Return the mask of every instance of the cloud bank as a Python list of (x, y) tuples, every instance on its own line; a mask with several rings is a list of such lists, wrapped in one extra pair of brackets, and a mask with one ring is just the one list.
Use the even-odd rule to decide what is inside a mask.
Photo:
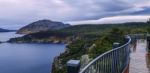
[(97, 20), (101, 18), (115, 16), (119, 16), (126, 15), (130, 16), (135, 15), (150, 15), (150, 0), (110, 0), (70, 0), (23, 0), (25, 1), (19, 0), (0, 0), (0, 25), (15, 25), (13, 24), (21, 25), (25, 25), (31, 22), (42, 19), (47, 19), (66, 22), (72, 21), (91, 20)]
[(78, 25), (81, 24), (79, 25), (84, 24), (109, 24), (120, 23), (133, 22), (146, 22), (150, 17), (150, 16), (115, 16), (113, 17), (107, 17), (96, 20), (91, 20), (81, 21), (73, 22), (69, 22), (70, 24), (74, 25)]

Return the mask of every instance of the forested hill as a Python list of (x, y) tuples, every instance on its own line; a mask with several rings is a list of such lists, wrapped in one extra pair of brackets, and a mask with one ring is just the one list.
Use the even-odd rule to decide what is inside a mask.
[(16, 32), (19, 34), (27, 34), (34, 33), (42, 31), (55, 30), (60, 29), (71, 26), (69, 24), (65, 24), (61, 22), (54, 21), (48, 20), (40, 20), (35, 22), (34, 22), (27, 25), (21, 28)]
[[(105, 34), (109, 32), (112, 28), (118, 28), (124, 31), (126, 32), (124, 33), (135, 33), (140, 32), (145, 33), (150, 32), (150, 24), (146, 23), (138, 22), (134, 23), (130, 23), (118, 24), (111, 24), (95, 25), (90, 24), (82, 25), (78, 25), (72, 26), (62, 29), (50, 31), (46, 31), (34, 33), (26, 35), (22, 37), (10, 39), (11, 42), (15, 42), (18, 41), (19, 38), (19, 41), (28, 42), (32, 41), (33, 43), (33, 38), (35, 43), (37, 40), (41, 42), (48, 42), (53, 41), (52, 42), (57, 39), (57, 41), (61, 39), (62, 40), (63, 38), (63, 41), (69, 38), (72, 39), (73, 39), (74, 36), (87, 37), (91, 37), (100, 36), (101, 34)], [(43, 40), (40, 39), (45, 39)], [(49, 41), (48, 40), (49, 38)]]
[[(97, 35), (101, 33), (102, 34), (108, 32), (113, 28), (119, 28), (126, 31), (127, 29), (128, 31), (129, 32), (134, 33), (134, 31), (139, 30), (143, 31), (147, 31), (150, 27), (150, 24), (146, 23), (139, 22), (137, 23), (132, 23), (116, 24), (111, 24), (95, 25), (90, 24), (82, 25), (77, 25), (68, 27), (63, 29), (52, 31), (47, 31), (41, 32), (30, 34), (28, 35), (32, 36), (36, 35), (34, 36), (37, 37), (41, 35), (42, 36), (45, 38), (45, 37), (54, 36), (58, 36), (62, 37), (60, 36), (79, 35), (88, 35), (93, 34)], [(26, 36), (28, 36), (27, 34)]]
[(132, 22), (130, 23), (115, 24), (101, 24), (97, 25), (99, 24), (96, 25), (92, 24), (78, 25), (73, 26), (65, 28), (66, 29), (61, 29), (57, 31), (63, 32), (75, 34), (90, 34), (94, 33), (92, 34), (98, 33), (102, 33), (108, 31), (112, 28), (118, 28), (126, 30), (125, 29), (127, 30), (128, 28), (128, 31), (133, 29), (137, 30), (135, 29), (140, 29), (145, 28), (143, 29), (148, 28), (150, 28), (150, 25), (148, 23), (140, 22)]

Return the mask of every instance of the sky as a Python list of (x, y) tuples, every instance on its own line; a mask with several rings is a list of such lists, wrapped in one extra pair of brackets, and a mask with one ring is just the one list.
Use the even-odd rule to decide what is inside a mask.
[(147, 21), (150, 17), (149, 15), (127, 15), (125, 16), (119, 16), (105, 17), (100, 19), (94, 20), (85, 20), (81, 21), (69, 22), (73, 25), (76, 25), (81, 24), (79, 25), (86, 24), (113, 24), (117, 23), (115, 24), (120, 23), (134, 22), (147, 22)]
[(97, 20), (106, 19), (109, 21), (113, 20), (115, 16), (116, 18), (119, 17), (120, 17), (120, 19), (124, 17), (126, 17), (126, 18), (134, 16), (133, 18), (140, 18), (149, 17), (150, 13), (150, 0), (0, 0), (0, 25), (6, 25), (4, 26), (14, 25), (18, 25), (18, 26), (22, 25), (26, 25), (34, 21), (45, 19), (53, 20), (53, 21), (72, 22), (90, 21)]

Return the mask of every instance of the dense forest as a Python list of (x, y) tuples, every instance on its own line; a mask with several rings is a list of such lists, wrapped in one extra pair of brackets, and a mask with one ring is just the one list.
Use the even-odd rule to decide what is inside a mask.
[[(62, 29), (51, 31), (46, 31), (30, 34), (26, 35), (22, 37), (14, 38), (10, 39), (8, 42), (29, 42), (35, 42), (39, 41), (44, 43), (47, 42), (51, 42), (54, 40), (61, 40), (61, 42), (62, 42), (69, 38), (69, 40), (64, 43), (68, 43), (68, 45), (66, 47), (66, 51), (59, 56), (55, 58), (53, 65), (52, 73), (66, 73), (67, 69), (66, 68), (66, 62), (71, 59), (76, 59), (81, 60), (83, 55), (88, 55), (89, 57), (89, 59), (93, 59), (99, 55), (107, 51), (112, 49), (112, 45), (114, 42), (118, 42), (122, 44), (126, 43), (125, 42), (124, 35), (131, 34), (145, 33), (149, 33), (150, 31), (150, 22), (148, 21), (147, 23), (137, 22), (132, 23), (114, 24), (93, 25), (88, 24), (84, 25), (78, 25), (72, 26)], [(54, 38), (51, 38), (52, 37)]]

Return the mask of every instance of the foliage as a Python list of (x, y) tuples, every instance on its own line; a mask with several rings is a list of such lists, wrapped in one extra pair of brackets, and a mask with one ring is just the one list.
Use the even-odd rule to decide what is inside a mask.
[(147, 33), (148, 33), (148, 28), (147, 30), (145, 29), (132, 29), (131, 33), (134, 34)]
[(124, 36), (125, 38), (124, 34), (125, 35), (123, 31), (117, 28), (113, 28), (111, 32), (106, 35), (104, 35), (98, 39), (95, 43), (96, 46), (91, 50), (89, 51), (89, 55), (93, 58), (94, 58), (103, 53), (107, 51), (112, 49), (112, 45), (114, 42), (118, 42), (122, 44), (124, 43)]
[[(62, 69), (58, 69), (58, 68), (54, 70), (53, 69), (53, 73), (66, 73), (67, 66), (66, 65), (67, 61), (69, 61), (71, 59), (76, 59), (74, 60), (78, 59), (76, 60), (80, 59), (81, 56), (86, 53), (86, 48), (90, 47), (88, 46), (92, 44), (91, 43), (93, 43), (93, 41), (93, 40), (91, 37), (91, 40), (87, 40), (86, 41), (87, 37), (86, 39), (82, 38), (81, 40), (81, 38), (79, 39), (74, 41), (68, 45), (65, 53), (61, 54), (58, 58), (58, 60), (61, 60), (61, 62), (60, 62), (62, 67), (64, 68)], [(92, 42), (89, 42), (91, 41), (92, 41)]]

